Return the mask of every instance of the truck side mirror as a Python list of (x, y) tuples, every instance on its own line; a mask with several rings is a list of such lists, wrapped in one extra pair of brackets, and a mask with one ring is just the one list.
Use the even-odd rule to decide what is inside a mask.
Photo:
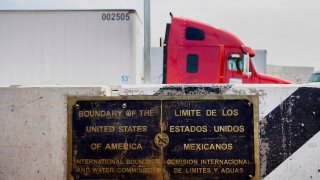
[(244, 54), (243, 58), (244, 62), (243, 73), (243, 75), (247, 75), (248, 77), (252, 75), (252, 73), (250, 71), (250, 59), (249, 54)]

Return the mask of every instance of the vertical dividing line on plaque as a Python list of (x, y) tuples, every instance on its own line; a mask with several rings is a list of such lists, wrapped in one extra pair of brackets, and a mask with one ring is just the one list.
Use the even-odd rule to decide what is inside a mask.
[[(162, 179), (165, 179), (164, 170), (165, 165), (164, 164), (164, 160), (163, 147), (159, 147), (161, 148), (160, 151), (160, 155), (161, 167), (161, 171)], [(160, 109), (160, 133), (163, 133), (163, 100), (161, 100)]]

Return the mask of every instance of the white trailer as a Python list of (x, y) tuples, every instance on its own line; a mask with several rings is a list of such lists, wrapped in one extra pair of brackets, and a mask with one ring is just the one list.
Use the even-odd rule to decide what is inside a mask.
[(142, 23), (135, 10), (0, 10), (0, 85), (99, 85), (136, 84), (143, 83), (143, 40)]

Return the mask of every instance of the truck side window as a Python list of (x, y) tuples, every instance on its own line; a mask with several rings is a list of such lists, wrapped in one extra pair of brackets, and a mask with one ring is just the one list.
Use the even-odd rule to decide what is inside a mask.
[(189, 73), (197, 73), (198, 71), (198, 55), (196, 54), (188, 54), (187, 57), (187, 64), (186, 71)]
[(239, 55), (239, 57), (231, 56), (228, 57), (228, 69), (234, 71), (243, 71), (244, 63), (243, 58), (244, 57)]
[(186, 39), (189, 40), (203, 40), (205, 36), (204, 31), (196, 28), (188, 27), (186, 29)]

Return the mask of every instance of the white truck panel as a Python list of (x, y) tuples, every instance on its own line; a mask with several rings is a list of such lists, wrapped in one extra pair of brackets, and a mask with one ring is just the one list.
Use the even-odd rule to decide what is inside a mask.
[(151, 47), (150, 54), (150, 70), (151, 80), (151, 84), (162, 84), (163, 80), (163, 48), (161, 47)]
[(254, 50), (256, 54), (252, 59), (256, 69), (259, 73), (261, 73), (265, 74), (266, 72), (266, 64), (267, 54), (267, 50), (255, 50), (257, 49)]
[(28, 11), (0, 11), (0, 85), (24, 85), (28, 84), (39, 85), (53, 85), (57, 84), (72, 85), (98, 85), (137, 84), (142, 83), (143, 76), (141, 64), (142, 58), (142, 43), (140, 28), (142, 24), (138, 16), (134, 10), (50, 10)]

